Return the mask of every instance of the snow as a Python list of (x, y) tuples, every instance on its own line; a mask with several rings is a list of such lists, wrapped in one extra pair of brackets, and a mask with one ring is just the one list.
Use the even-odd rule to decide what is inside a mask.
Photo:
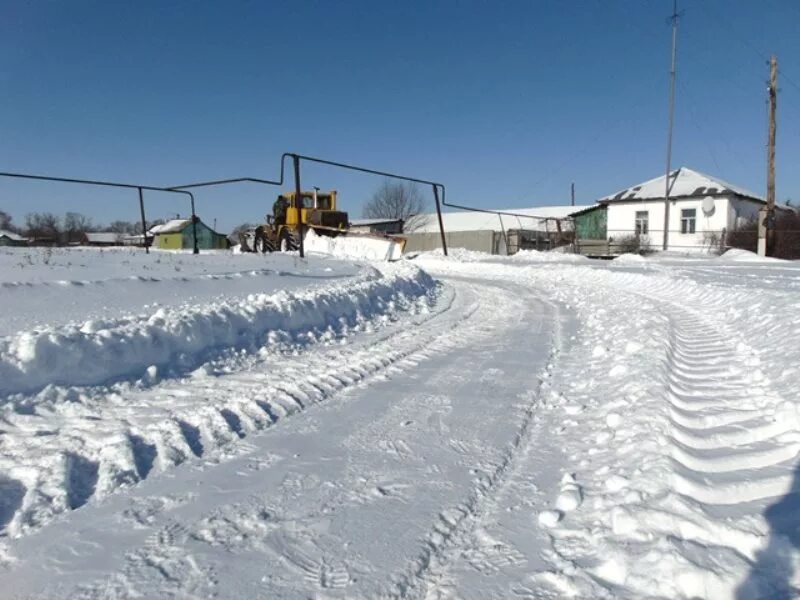
[(22, 236), (18, 234), (4, 229), (0, 229), (0, 237), (5, 237), (13, 241), (23, 242), (28, 240)]
[[(671, 184), (670, 191), (670, 197), (676, 197), (694, 196), (703, 197), (707, 195), (733, 193), (744, 197), (764, 201), (760, 197), (745, 189), (728, 183), (719, 179), (686, 167), (682, 167), (670, 173)], [(666, 186), (665, 187), (666, 176), (662, 175), (655, 178), (602, 198), (598, 202), (610, 202), (622, 200), (664, 199)]]
[(800, 589), (798, 465), (800, 410), (796, 381), (800, 371), (800, 264), (749, 259), (747, 254), (702, 258), (670, 254), (597, 262), (567, 254), (531, 252), (507, 258), (466, 251), (420, 254), (415, 260), (387, 263), (312, 255), (151, 254), (135, 250), (0, 251), (0, 410), (0, 578), (17, 598), (305, 597), (348, 598), (789, 598)]
[[(443, 212), (442, 216), (444, 227), (447, 232), (474, 231), (483, 231), (487, 230), (499, 232), (505, 230), (520, 229), (546, 231), (548, 227), (546, 219), (563, 219), (574, 213), (589, 207), (563, 205), (561, 206), (545, 206), (526, 208), (499, 209), (499, 212), (505, 212), (524, 216), (520, 217), (505, 215), (500, 216), (494, 213), (467, 211), (459, 211)], [(410, 225), (408, 233), (422, 233), (439, 232), (439, 225), (437, 213), (429, 213), (412, 217), (407, 221)], [(555, 225), (551, 222), (548, 230), (555, 231)], [(561, 227), (568, 229), (570, 224), (564, 222)]]
[(759, 262), (763, 263), (784, 262), (782, 259), (760, 256), (756, 253), (741, 249), (733, 248), (728, 250), (719, 257), (719, 260), (729, 262)]
[(351, 232), (346, 235), (340, 235), (333, 237), (316, 235), (313, 230), (308, 230), (304, 239), (304, 250), (308, 252), (348, 258), (375, 260), (397, 260), (402, 256), (403, 245), (400, 240), (378, 234), (371, 234)]
[(187, 225), (191, 223), (191, 219), (172, 219), (162, 224), (153, 226), (148, 232), (151, 235), (167, 233), (174, 233), (182, 231)]

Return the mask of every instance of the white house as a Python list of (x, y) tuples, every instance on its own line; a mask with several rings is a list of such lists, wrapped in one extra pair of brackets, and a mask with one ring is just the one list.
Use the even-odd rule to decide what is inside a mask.
[[(672, 250), (707, 250), (720, 242), (725, 234), (744, 222), (757, 218), (758, 212), (765, 203), (763, 199), (747, 190), (682, 166), (670, 174), (670, 199), (668, 248)], [(599, 199), (597, 209), (606, 211), (605, 228), (605, 237), (611, 241), (630, 236), (645, 236), (651, 247), (659, 249), (663, 246), (665, 207), (665, 176), (661, 176)], [(580, 236), (582, 228), (580, 215), (576, 215), (576, 227)], [(603, 221), (595, 217), (594, 222)]]

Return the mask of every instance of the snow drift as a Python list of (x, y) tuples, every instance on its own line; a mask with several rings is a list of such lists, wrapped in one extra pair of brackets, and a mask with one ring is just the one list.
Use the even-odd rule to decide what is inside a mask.
[(382, 274), (376, 270), (346, 283), (336, 283), (307, 291), (252, 294), (242, 300), (205, 304), (180, 308), (159, 309), (151, 315), (117, 319), (93, 319), (80, 324), (27, 331), (0, 338), (0, 397), (23, 393), (33, 393), (49, 385), (92, 385), (105, 384), (121, 378), (141, 377), (149, 370), (180, 366), (183, 370), (196, 367), (209, 357), (209, 353), (226, 348), (249, 348), (263, 342), (270, 332), (280, 332), (284, 335), (295, 336), (301, 332), (335, 330), (354, 325), (359, 320), (389, 311), (395, 304), (432, 293), (434, 281), (422, 271), (408, 265), (387, 268)]

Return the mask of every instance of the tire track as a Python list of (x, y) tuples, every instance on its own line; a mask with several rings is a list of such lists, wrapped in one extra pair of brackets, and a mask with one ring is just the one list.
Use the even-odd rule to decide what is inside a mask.
[[(427, 537), (420, 552), (407, 570), (394, 576), (385, 597), (395, 599), (422, 598), (437, 598), (450, 565), (459, 556), (480, 553), (471, 543), (485, 513), (490, 509), (519, 464), (523, 455), (529, 451), (534, 441), (531, 434), (535, 411), (539, 403), (540, 394), (548, 387), (548, 381), (557, 365), (557, 361), (563, 346), (560, 312), (558, 305), (537, 297), (552, 309), (549, 321), (553, 327), (548, 340), (550, 351), (546, 366), (539, 378), (539, 387), (527, 393), (524, 399), (525, 407), (519, 427), (494, 470), (480, 478), (477, 484), (462, 503), (442, 511)], [(487, 564), (519, 563), (520, 557), (510, 547), (507, 553), (494, 553)], [(493, 281), (492, 285), (517, 293), (508, 285)]]

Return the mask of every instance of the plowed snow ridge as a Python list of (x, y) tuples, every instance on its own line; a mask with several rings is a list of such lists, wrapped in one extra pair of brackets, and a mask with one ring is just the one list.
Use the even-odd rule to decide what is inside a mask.
[[(401, 323), (422, 322), (448, 306), (447, 296), (427, 274), (408, 264), (371, 269), (359, 277), (298, 292), (255, 296), (245, 300), (164, 311), (151, 320), (123, 319), (81, 329), (23, 334), (4, 341), (17, 359), (17, 378), (32, 373), (45, 380), (48, 351), (67, 355), (50, 368), (72, 382), (85, 381), (99, 385), (51, 385), (36, 395), (15, 394), (7, 398), (1, 412), (7, 427), (0, 441), (0, 526), (6, 535), (17, 536), (42, 526), (58, 513), (76, 508), (186, 460), (263, 428), (389, 366), (405, 353), (389, 348), (375, 354), (344, 345), (351, 334), (362, 333), (378, 343)], [(19, 339), (27, 336), (40, 340), (27, 361), (19, 361)], [(113, 375), (132, 372), (142, 378), (108, 385)], [(172, 370), (152, 367), (154, 357), (160, 358)], [(315, 366), (293, 357), (302, 352), (309, 355)], [(41, 417), (58, 414), (57, 424)], [(179, 368), (172, 366), (181, 351)]]
[(71, 326), (23, 332), (0, 339), (0, 396), (35, 392), (49, 385), (95, 385), (111, 383), (116, 379), (143, 376), (149, 367), (159, 368), (179, 361), (184, 370), (196, 367), (207, 359), (209, 351), (227, 348), (251, 348), (271, 333), (293, 338), (312, 332), (322, 335), (337, 335), (357, 325), (359, 321), (390, 313), (396, 304), (425, 295), (433, 289), (433, 282), (425, 273), (407, 266), (388, 268), (383, 275), (376, 271), (344, 283), (335, 283), (309, 291), (269, 294), (254, 294), (241, 301), (216, 303), (177, 309), (160, 309), (150, 316), (88, 321)]

